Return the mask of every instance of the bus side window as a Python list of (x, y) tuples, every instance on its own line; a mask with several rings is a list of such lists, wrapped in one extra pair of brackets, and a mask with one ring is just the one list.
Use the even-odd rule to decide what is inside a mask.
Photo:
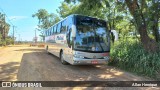
[(49, 37), (51, 34), (51, 30), (49, 28)]
[(67, 20), (65, 20), (62, 22), (61, 31), (59, 32), (63, 33), (67, 32), (66, 31)]
[(49, 35), (49, 29), (48, 31), (48, 37)]
[(47, 30), (45, 30), (45, 36), (47, 36)]
[(50, 32), (48, 28), (48, 37)]
[(52, 27), (52, 36), (54, 33), (54, 27)]
[(47, 30), (47, 36), (49, 36), (49, 30)]
[(60, 33), (61, 25), (61, 23), (58, 23), (57, 29), (57, 33)]
[(70, 40), (70, 46), (72, 46), (73, 42), (72, 36), (71, 33), (72, 35), (71, 31), (72, 33), (72, 28), (70, 28), (69, 32), (70, 30), (70, 36), (69, 34), (70, 38), (69, 36)]
[(72, 19), (74, 19), (72, 17), (68, 17), (67, 20), (67, 43), (69, 48), (71, 48), (73, 40), (72, 39), (71, 34), (73, 21)]
[(52, 35), (52, 28), (48, 29), (50, 30), (50, 35)]
[(57, 32), (57, 25), (55, 25), (54, 28), (54, 34), (58, 33)]
[(70, 48), (71, 46), (70, 41), (70, 37), (71, 31), (67, 25), (67, 35), (66, 35), (68, 47)]
[(53, 35), (53, 28), (51, 26), (51, 35)]

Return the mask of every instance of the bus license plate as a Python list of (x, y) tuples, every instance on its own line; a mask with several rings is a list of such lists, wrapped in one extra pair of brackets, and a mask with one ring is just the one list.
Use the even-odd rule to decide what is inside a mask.
[(97, 64), (99, 62), (96, 60), (90, 62), (93, 64)]

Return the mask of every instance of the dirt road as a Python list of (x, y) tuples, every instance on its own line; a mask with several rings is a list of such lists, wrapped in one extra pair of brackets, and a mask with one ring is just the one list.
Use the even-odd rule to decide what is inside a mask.
[[(0, 81), (16, 81), (14, 80), (23, 81), (85, 81), (83, 80), (92, 81), (133, 81), (149, 80), (138, 76), (128, 73), (113, 67), (105, 65), (99, 65), (91, 66), (93, 65), (82, 66), (62, 65), (59, 59), (53, 55), (49, 54), (47, 54), (43, 48), (24, 46), (11, 46), (9, 47), (0, 49)], [(69, 90), (71, 89), (76, 90), (87, 89), (92, 90), (92, 89), (96, 90), (103, 89), (101, 90), (107, 89), (111, 89), (116, 90), (123, 89), (118, 87), (116, 88), (108, 88), (110, 87), (105, 88), (95, 87), (91, 88), (83, 87), (71, 87), (73, 88), (65, 87), (67, 88), (63, 88), (64, 90)], [(55, 88), (31, 88), (29, 89), (36, 90), (45, 90), (43, 89), (49, 90), (58, 89), (62, 90), (62, 88)], [(139, 89), (142, 90), (145, 88), (127, 88), (126, 90), (131, 89), (131, 90), (135, 90)], [(30, 90), (27, 88), (18, 88), (18, 90)], [(157, 88), (146, 88), (144, 89), (151, 90), (155, 89), (157, 90)], [(1, 88), (0, 88), (0, 89), (5, 90)]]

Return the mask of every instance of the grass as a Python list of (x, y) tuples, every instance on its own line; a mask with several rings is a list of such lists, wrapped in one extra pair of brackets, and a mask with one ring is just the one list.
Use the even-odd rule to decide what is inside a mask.
[(112, 44), (111, 55), (112, 60), (109, 64), (109, 65), (113, 65), (122, 69), (138, 74), (144, 76), (150, 77), (157, 80), (160, 80), (160, 52), (156, 53), (150, 53), (145, 51), (140, 43), (134, 39), (128, 39), (124, 40), (120, 40), (118, 41), (113, 45)]

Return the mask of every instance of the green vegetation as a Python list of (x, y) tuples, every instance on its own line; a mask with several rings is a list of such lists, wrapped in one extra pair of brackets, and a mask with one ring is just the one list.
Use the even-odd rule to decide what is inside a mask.
[(5, 18), (5, 14), (2, 14), (0, 11), (0, 46), (4, 46), (8, 45), (13, 44), (14, 41), (12, 40), (14, 39), (9, 36), (8, 35), (9, 30), (10, 26), (7, 22), (6, 24)]
[(51, 14), (49, 13), (44, 9), (39, 9), (36, 13), (31, 16), (33, 17), (37, 17), (39, 21), (38, 22), (38, 23), (37, 27), (38, 25), (38, 30), (41, 31), (41, 35), (38, 36), (42, 37), (43, 41), (44, 39), (44, 34), (43, 30), (47, 29), (51, 26), (59, 21), (60, 21), (60, 19), (56, 14), (52, 13)]
[(160, 52), (154, 53), (147, 52), (143, 47), (141, 43), (140, 42), (135, 40), (136, 39), (124, 39), (117, 41), (113, 46), (112, 44), (111, 52), (110, 56), (111, 54), (112, 61), (108, 64), (111, 65), (116, 66), (120, 68), (128, 71), (133, 72), (137, 74), (141, 74), (141, 75), (150, 77), (156, 79), (160, 80)]

